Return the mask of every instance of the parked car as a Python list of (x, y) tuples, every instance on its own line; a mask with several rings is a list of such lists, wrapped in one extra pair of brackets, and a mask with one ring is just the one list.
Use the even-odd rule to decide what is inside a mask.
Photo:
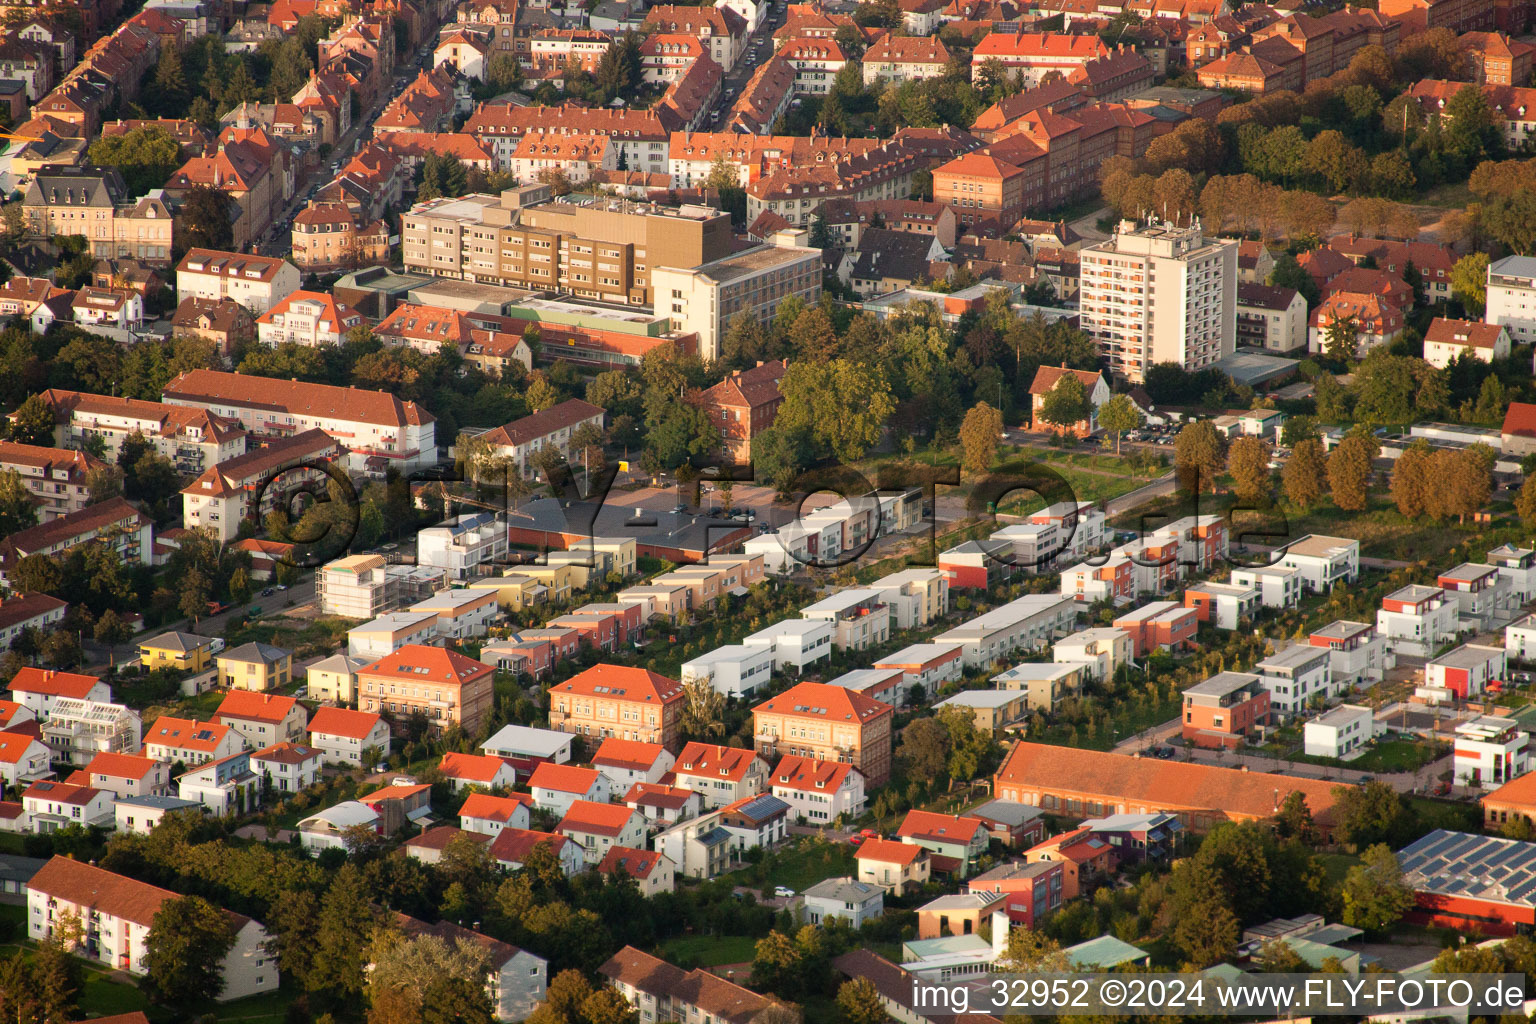
[(685, 504), (678, 504), (672, 507), (671, 512), (674, 514), (682, 514), (687, 512), (689, 506)]
[(794, 898), (797, 894), (793, 889), (783, 886), (777, 886), (774, 890), (774, 896), (777, 898)]

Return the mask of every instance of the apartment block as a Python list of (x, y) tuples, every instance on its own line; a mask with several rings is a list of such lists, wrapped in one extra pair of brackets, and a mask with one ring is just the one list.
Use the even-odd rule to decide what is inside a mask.
[(650, 305), (653, 300), (652, 269), (663, 266), (696, 267), (728, 255), (732, 249), (729, 215), (701, 206), (667, 208), (609, 198), (555, 202), (549, 185), (528, 185), (493, 196), (482, 194), (419, 203), (402, 217), (402, 252), (405, 268), (434, 276), (491, 284), (563, 291), (578, 297), (628, 305)]
[(1351, 687), (1382, 681), (1386, 669), (1395, 666), (1395, 658), (1384, 637), (1370, 623), (1338, 620), (1309, 634), (1307, 644), (1329, 651), (1333, 687), (1340, 692)]
[(359, 710), (405, 718), (420, 714), (434, 728), (441, 730), (457, 725), (467, 734), (474, 735), (485, 725), (491, 710), (494, 669), (458, 653), (427, 645), (407, 645), (358, 671)]
[(55, 445), (78, 449), (91, 438), (99, 438), (104, 443), (104, 460), (115, 463), (124, 440), (139, 434), (162, 456), (172, 461), (180, 472), (195, 475), (210, 467), (246, 452), (248, 432), (234, 419), (223, 417), (200, 408), (59, 389), (49, 389), (40, 393), (41, 400), (53, 411), (55, 419)]
[(698, 354), (706, 360), (719, 358), (720, 346), (732, 320), (742, 312), (766, 325), (784, 300), (793, 296), (812, 307), (820, 301), (823, 276), (821, 250), (807, 245), (805, 232), (785, 232), (769, 243), (696, 263), (654, 260), (652, 278), (656, 314), (671, 316), (674, 330), (698, 335)]
[(1265, 658), (1254, 666), (1271, 695), (1271, 707), (1279, 714), (1288, 716), (1303, 713), (1313, 701), (1326, 701), (1335, 695), (1337, 688), (1333, 680), (1330, 651), (1299, 642)]
[(1270, 721), (1271, 694), (1259, 676), (1251, 673), (1222, 672), (1184, 690), (1182, 737), (1202, 747), (1234, 748), (1244, 742)]
[(1153, 364), (1171, 362), (1197, 372), (1236, 352), (1237, 242), (1206, 238), (1198, 225), (1182, 227), (1167, 223), (1143, 225), (1122, 220), (1111, 239), (1081, 250), (1079, 303), (1082, 327), (1092, 336), (1115, 375), (1139, 383)]
[(1457, 635), (1457, 604), (1442, 588), (1413, 584), (1395, 591), (1383, 598), (1382, 607), (1377, 613), (1377, 629), (1395, 654), (1419, 657), (1427, 657), (1446, 641)]
[(890, 775), (894, 707), (845, 688), (816, 683), (802, 683), (753, 708), (753, 730), (757, 751), (772, 763), (785, 754), (854, 765), (861, 772), (870, 786), (883, 784)]
[(681, 683), (644, 669), (600, 664), (554, 686), (550, 692), (549, 722), (551, 729), (583, 736), (594, 742), (609, 737), (660, 744), (670, 751), (678, 751), (680, 740), (678, 719), (684, 699)]
[(288, 509), (291, 500), (301, 491), (324, 488), (329, 476), (316, 465), (325, 464), (342, 453), (342, 447), (324, 430), (312, 429), (243, 454), (210, 467), (182, 491), (184, 526), (209, 529), (220, 542), (233, 542), (246, 520), (259, 524), (276, 508)]
[(1536, 340), (1536, 258), (1516, 255), (1493, 261), (1487, 269), (1485, 322), (1505, 327), (1512, 340), (1518, 343), (1530, 343)]
[(182, 373), (165, 386), (163, 397), (167, 403), (204, 409), (238, 422), (253, 434), (268, 437), (288, 437), (316, 427), (332, 435), (348, 452), (348, 469), (379, 477), (391, 466), (403, 475), (437, 462), (434, 416), (413, 402), (403, 400), (391, 393), (199, 369)]
[(301, 276), (297, 267), (282, 259), (197, 248), (188, 251), (176, 268), (177, 298), (178, 304), (191, 297), (215, 301), (232, 298), (257, 316), (262, 315), (300, 288)]
[(322, 612), (345, 617), (367, 620), (404, 607), (429, 596), (446, 585), (446, 573), (434, 567), (390, 565), (382, 555), (351, 555), (325, 564), (317, 573), (317, 594)]

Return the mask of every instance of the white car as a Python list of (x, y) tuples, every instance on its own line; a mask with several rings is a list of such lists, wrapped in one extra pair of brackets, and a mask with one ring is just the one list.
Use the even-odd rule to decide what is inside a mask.
[(775, 898), (792, 898), (796, 896), (796, 891), (784, 886), (777, 886), (774, 891)]

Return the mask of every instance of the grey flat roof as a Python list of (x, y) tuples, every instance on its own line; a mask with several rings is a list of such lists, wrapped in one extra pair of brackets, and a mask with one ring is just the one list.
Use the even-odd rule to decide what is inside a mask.
[(1234, 672), (1222, 672), (1183, 690), (1186, 695), (1195, 695), (1221, 697), (1258, 683), (1261, 679), (1257, 674)]
[(1238, 383), (1254, 386), (1270, 380), (1281, 378), (1294, 371), (1299, 361), (1250, 351), (1240, 351), (1219, 360), (1211, 367), (1229, 375)]

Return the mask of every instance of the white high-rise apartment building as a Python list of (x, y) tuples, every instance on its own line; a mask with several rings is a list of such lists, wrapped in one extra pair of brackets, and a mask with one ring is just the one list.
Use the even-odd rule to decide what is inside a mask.
[(1492, 262), (1487, 271), (1485, 323), (1503, 325), (1508, 331), (1513, 342), (1520, 343), (1536, 341), (1536, 258), (1524, 256), (1511, 256)]
[(1236, 351), (1237, 242), (1206, 239), (1198, 222), (1185, 228), (1162, 222), (1144, 225), (1122, 220), (1112, 239), (1081, 250), (1079, 299), (1082, 327), (1094, 338), (1114, 374), (1132, 382), (1141, 382), (1150, 366), (1169, 361), (1195, 372)]

